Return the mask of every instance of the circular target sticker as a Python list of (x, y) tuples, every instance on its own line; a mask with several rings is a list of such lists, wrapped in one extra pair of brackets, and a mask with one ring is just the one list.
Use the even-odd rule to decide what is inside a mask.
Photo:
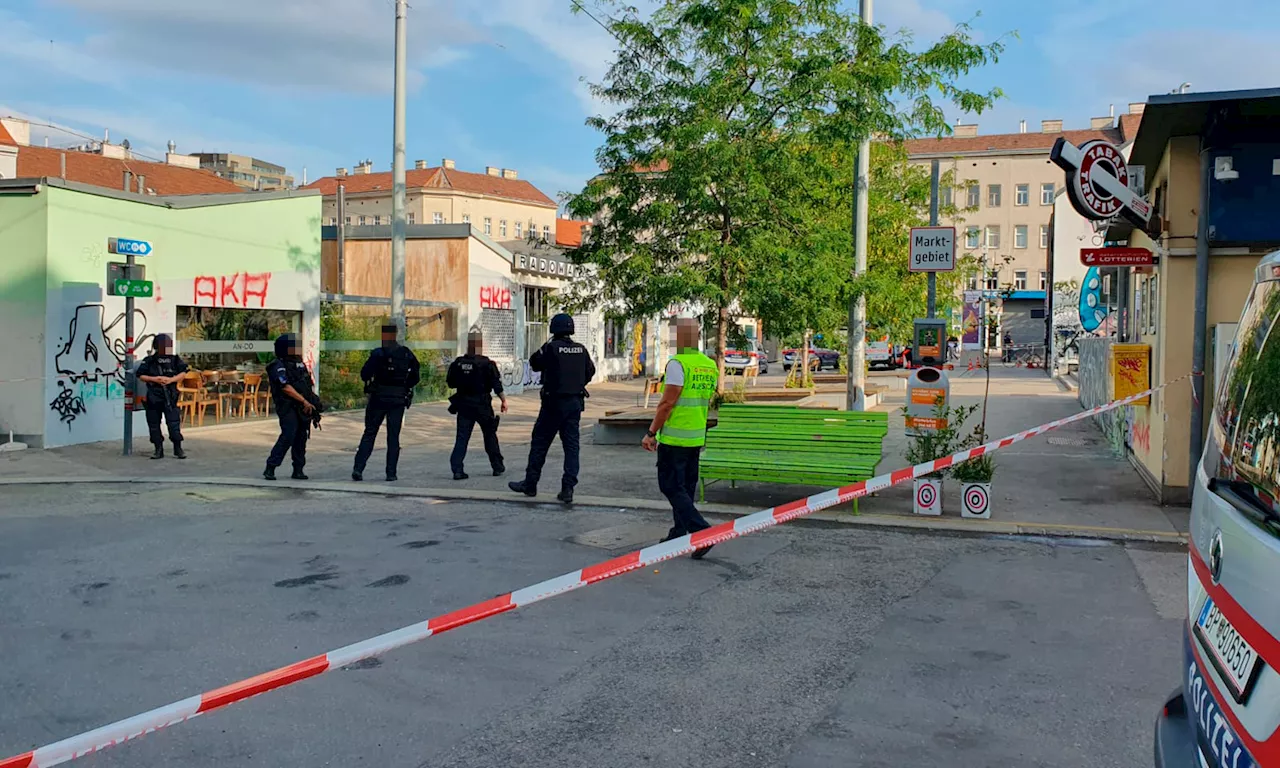
[(987, 510), (989, 502), (987, 490), (979, 485), (971, 485), (965, 490), (964, 501), (967, 511), (973, 515), (984, 515)]
[(923, 483), (917, 489), (916, 496), (917, 504), (920, 508), (927, 509), (932, 508), (937, 501), (936, 488), (932, 483)]

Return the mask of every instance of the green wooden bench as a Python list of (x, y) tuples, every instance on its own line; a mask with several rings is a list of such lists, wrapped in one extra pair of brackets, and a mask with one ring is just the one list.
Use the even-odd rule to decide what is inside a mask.
[(719, 408), (717, 426), (708, 430), (705, 449), (700, 460), (701, 499), (705, 501), (706, 482), (718, 480), (742, 481), (837, 487), (872, 477), (882, 457), (883, 442), (888, 430), (887, 413), (838, 411), (785, 406), (727, 404)]

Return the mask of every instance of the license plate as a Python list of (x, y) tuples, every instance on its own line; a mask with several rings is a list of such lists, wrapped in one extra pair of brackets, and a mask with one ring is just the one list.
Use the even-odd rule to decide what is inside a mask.
[(1211, 599), (1207, 598), (1195, 624), (1195, 632), (1206, 648), (1211, 662), (1225, 682), (1229, 692), (1237, 703), (1245, 703), (1261, 666), (1261, 661), (1255, 649), (1244, 640)]

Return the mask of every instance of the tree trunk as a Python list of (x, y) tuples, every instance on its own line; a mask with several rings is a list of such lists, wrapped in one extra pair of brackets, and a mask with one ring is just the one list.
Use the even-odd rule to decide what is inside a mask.
[(717, 391), (723, 394), (725, 387), (725, 357), (724, 352), (727, 347), (727, 328), (729, 317), (729, 311), (727, 305), (723, 305), (718, 308), (717, 327), (717, 348), (715, 352), (718, 372)]
[(801, 356), (801, 375), (800, 377), (801, 387), (805, 386), (808, 380), (811, 331), (806, 329), (803, 338), (803, 346)]

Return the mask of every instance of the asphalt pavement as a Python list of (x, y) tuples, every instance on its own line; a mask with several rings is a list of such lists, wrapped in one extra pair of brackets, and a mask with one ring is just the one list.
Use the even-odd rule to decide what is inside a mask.
[[(1185, 553), (1083, 541), (980, 538), (791, 525), (721, 544), (703, 561), (675, 560), (488, 620), (190, 721), (87, 759), (97, 766), (577, 766), (1137, 766), (1150, 763), (1151, 719), (1178, 678)], [(0, 523), (0, 758), (655, 542), (668, 524), (661, 514), (613, 509), (391, 498), (281, 489), (126, 486), (7, 487)]]

